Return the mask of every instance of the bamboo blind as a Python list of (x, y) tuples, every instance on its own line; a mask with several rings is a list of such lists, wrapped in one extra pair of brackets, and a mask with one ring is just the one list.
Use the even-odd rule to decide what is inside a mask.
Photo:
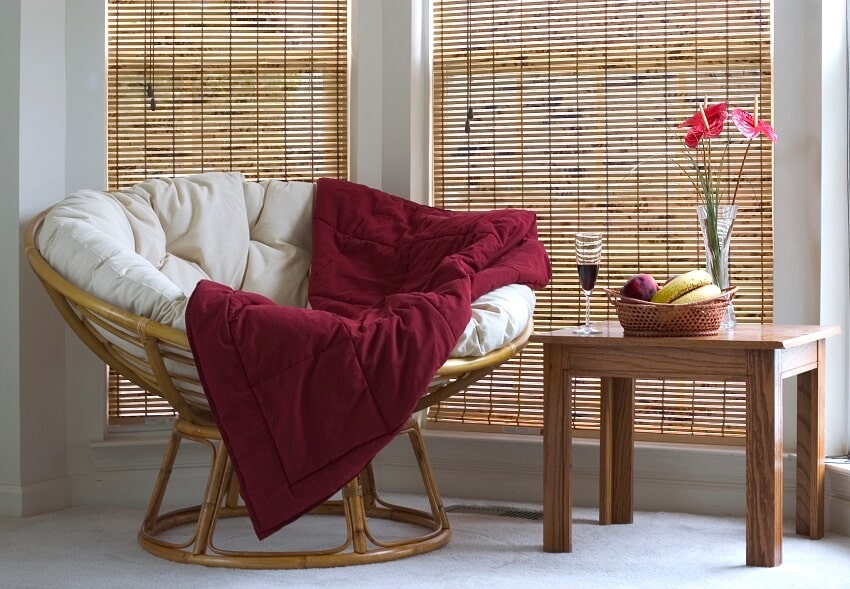
[[(547, 1), (543, 0), (434, 0), (433, 151), (435, 205), (454, 210), (482, 210), (498, 207), (521, 207), (537, 212), (539, 230), (553, 263), (554, 278), (548, 288), (537, 293), (536, 328), (543, 331), (581, 323), (583, 304), (575, 264), (572, 236), (579, 230), (604, 233), (603, 260), (591, 311), (593, 321), (617, 318), (599, 287), (619, 287), (635, 272), (649, 272), (661, 280), (705, 264), (695, 211), (696, 195), (680, 169), (683, 131), (676, 126), (692, 115), (704, 99), (752, 111), (753, 97), (759, 97), (759, 118), (770, 121), (772, 102), (770, 1), (766, 0), (674, 0), (647, 2), (628, 0)], [(773, 313), (772, 150), (767, 140), (753, 143), (744, 169), (731, 248), (731, 281), (739, 287), (735, 308), (740, 322), (771, 322)], [(745, 432), (743, 383), (638, 381), (635, 423), (643, 438), (676, 433), (681, 440), (740, 440)], [(531, 343), (520, 356), (462, 394), (441, 403), (429, 416), (436, 425), (462, 423), (466, 428), (539, 431), (542, 427), (542, 346)], [(598, 379), (578, 380), (574, 401), (574, 428), (593, 431), (598, 425)], [(731, 122), (726, 126), (730, 152), (727, 162), (740, 165), (744, 144)], [(732, 185), (737, 167), (725, 176)]]
[[(311, 180), (320, 177), (348, 177), (348, 23), (347, 0), (108, 0), (108, 178), (110, 189), (121, 189), (152, 176), (174, 176), (214, 170), (242, 171), (250, 181), (268, 178)], [(163, 400), (145, 394), (113, 373), (110, 378), (109, 419), (158, 416), (169, 410)]]

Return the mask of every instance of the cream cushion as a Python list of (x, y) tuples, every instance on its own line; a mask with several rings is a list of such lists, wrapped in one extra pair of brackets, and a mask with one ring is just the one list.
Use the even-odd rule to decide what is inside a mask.
[[(238, 172), (214, 172), (185, 177), (152, 179), (118, 192), (82, 190), (70, 194), (48, 213), (38, 237), (38, 248), (50, 264), (77, 287), (115, 306), (185, 331), (184, 309), (195, 286), (202, 279), (209, 279), (237, 289), (260, 293), (279, 304), (306, 307), (311, 254), (314, 183), (276, 180), (249, 182)], [(473, 303), (473, 315), (451, 356), (457, 357), (482, 355), (513, 340), (528, 325), (535, 303), (533, 290), (523, 285), (509, 285), (490, 292)]]

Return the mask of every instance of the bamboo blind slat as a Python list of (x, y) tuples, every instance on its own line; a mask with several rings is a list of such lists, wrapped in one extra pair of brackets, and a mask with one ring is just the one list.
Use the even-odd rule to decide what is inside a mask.
[[(110, 189), (121, 189), (153, 176), (172, 176), (215, 170), (242, 171), (251, 180), (274, 178), (311, 180), (320, 177), (348, 177), (348, 2), (344, 0), (108, 0), (108, 81), (107, 85), (108, 179)], [(167, 404), (110, 372), (108, 409), (111, 424), (171, 414)]]
[[(759, 118), (772, 119), (772, 80), (769, 0), (636, 2), (632, 0), (590, 0), (570, 2), (543, 0), (435, 0), (433, 30), (433, 156), (435, 205), (449, 209), (474, 211), (500, 207), (522, 207), (537, 212), (539, 231), (553, 262), (554, 281), (538, 295), (535, 319), (537, 329), (552, 329), (580, 323), (583, 302), (575, 268), (572, 237), (577, 230), (600, 231), (606, 236), (597, 287), (620, 287), (634, 272), (649, 272), (660, 279), (705, 265), (695, 211), (696, 195), (679, 168), (682, 132), (675, 128), (705, 99), (751, 110), (754, 96), (759, 98)], [(740, 210), (733, 230), (730, 280), (739, 287), (735, 305), (739, 322), (772, 322), (773, 312), (772, 150), (769, 142), (756, 142), (750, 149), (737, 202)], [(741, 438), (745, 432), (742, 383), (638, 382), (635, 423), (640, 434)], [(463, 393), (441, 403), (430, 415), (431, 420), (478, 429), (486, 424), (499, 429), (537, 431), (542, 427), (542, 349), (531, 343), (521, 355)], [(598, 381), (578, 379), (574, 388), (574, 428), (598, 428)], [(617, 318), (600, 292), (592, 298), (592, 320)], [(728, 123), (725, 140), (730, 141), (730, 161), (739, 163), (745, 144)], [(736, 168), (723, 177), (726, 187), (733, 185)]]
[(239, 170), (251, 179), (269, 178), (310, 179), (322, 176), (345, 177), (347, 173), (348, 14), (346, 0), (109, 0), (108, 85), (109, 181), (111, 188), (122, 188), (151, 176), (193, 173), (216, 169)]

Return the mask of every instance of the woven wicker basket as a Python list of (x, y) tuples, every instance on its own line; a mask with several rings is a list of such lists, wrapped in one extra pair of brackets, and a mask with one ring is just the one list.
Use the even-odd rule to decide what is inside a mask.
[(719, 296), (691, 304), (666, 304), (649, 302), (622, 296), (618, 290), (604, 289), (611, 303), (615, 308), (620, 323), (626, 336), (661, 337), (704, 336), (717, 334), (727, 307), (737, 291), (737, 287), (726, 288)]

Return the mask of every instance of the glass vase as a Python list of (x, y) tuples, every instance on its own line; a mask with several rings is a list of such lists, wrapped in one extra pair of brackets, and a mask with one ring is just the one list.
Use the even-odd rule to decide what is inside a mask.
[[(718, 205), (714, 207), (707, 207), (703, 205), (697, 205), (697, 214), (705, 251), (706, 265), (706, 270), (712, 277), (714, 283), (722, 289), (730, 287), (729, 270), (729, 253), (732, 231), (738, 208), (737, 205)], [(735, 328), (736, 320), (733, 303), (730, 301), (720, 326), (720, 330)]]

